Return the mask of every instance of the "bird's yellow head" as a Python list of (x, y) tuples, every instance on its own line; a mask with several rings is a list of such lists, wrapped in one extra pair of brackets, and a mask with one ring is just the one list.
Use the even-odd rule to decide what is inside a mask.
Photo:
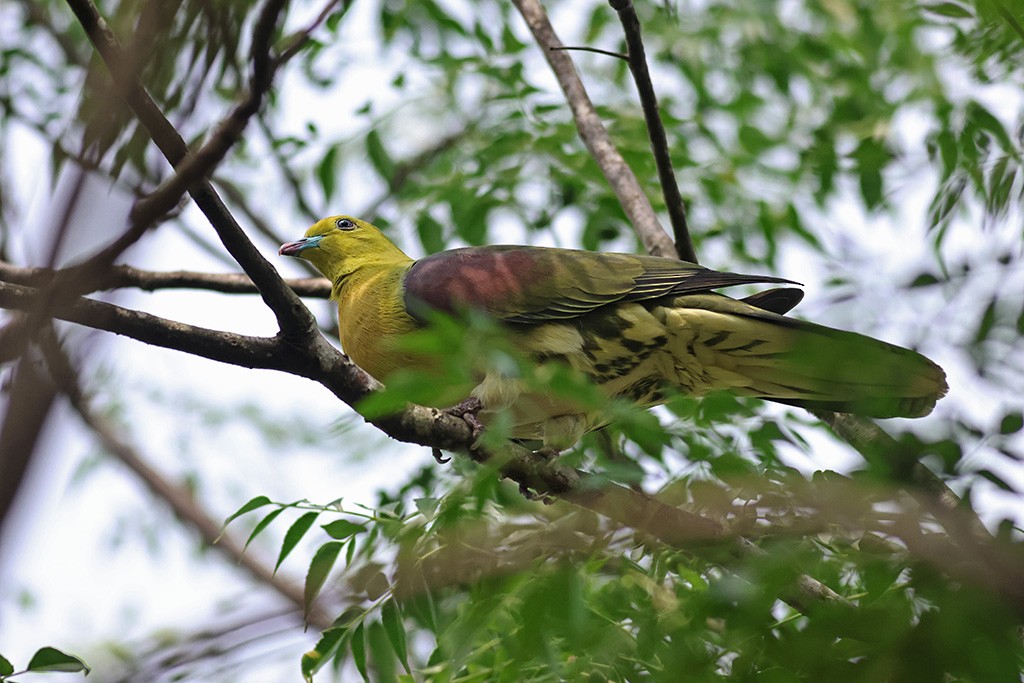
[(368, 222), (348, 216), (340, 215), (322, 219), (307, 230), (303, 239), (282, 245), (278, 254), (306, 259), (338, 287), (342, 279), (359, 269), (368, 266), (391, 266), (412, 261), (377, 228)]

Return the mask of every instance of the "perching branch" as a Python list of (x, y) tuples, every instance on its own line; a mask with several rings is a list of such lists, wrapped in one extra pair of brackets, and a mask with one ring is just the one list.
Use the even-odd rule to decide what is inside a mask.
[(659, 113), (657, 100), (646, 61), (639, 20), (631, 0), (609, 0), (610, 5), (617, 12), (623, 27), (628, 51), (628, 62), (638, 91), (663, 194), (675, 237), (675, 249), (680, 259), (698, 263), (687, 222), (685, 209), (672, 165), (666, 133)]

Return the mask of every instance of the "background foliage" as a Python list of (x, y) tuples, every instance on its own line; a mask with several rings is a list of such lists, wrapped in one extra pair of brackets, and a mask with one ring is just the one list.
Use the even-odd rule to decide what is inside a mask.
[[(766, 272), (803, 281), (810, 295), (797, 314), (916, 347), (948, 369), (952, 391), (928, 420), (886, 424), (897, 439), (863, 460), (808, 413), (734, 398), (680, 399), (652, 415), (632, 413), (563, 456), (565, 461), (724, 525), (727, 542), (670, 544), (562, 501), (527, 500), (492, 467), (459, 456), (441, 467), (421, 447), (389, 443), (316, 385), (263, 373), (235, 394), (198, 374), (222, 371), (165, 350), (139, 355), (132, 341), (102, 342), (72, 326), (58, 327), (97, 413), (138, 456), (168, 474), (131, 467), (105, 475), (147, 482), (109, 523), (113, 531), (85, 530), (104, 553), (104, 538), (157, 547), (188, 516), (152, 512), (170, 499), (153, 480), (183, 484), (204, 518), (222, 519), (251, 499), (229, 526), (285, 572), (308, 575), (279, 622), (258, 602), (237, 604), (240, 625), (203, 630), (205, 615), (175, 632), (70, 639), (102, 680), (250, 680), (280, 664), (319, 677), (432, 680), (688, 680), (1020, 681), (1022, 600), (1003, 568), (1019, 561), (1024, 310), (1022, 257), (1024, 15), (1018, 2), (763, 2), (636, 3), (672, 155), (702, 263), (735, 271)], [(583, 144), (541, 54), (511, 3), (361, 1), (317, 7), (289, 6), (273, 42), (278, 54), (298, 50), (279, 70), (260, 111), (211, 177), (251, 240), (267, 255), (322, 214), (342, 211), (370, 219), (416, 256), (457, 245), (520, 242), (616, 250), (639, 248), (624, 213)], [(63, 2), (25, 0), (0, 7), (0, 132), (5, 150), (0, 179), (0, 256), (10, 265), (60, 265), (121, 233), (129, 205), (172, 173)], [(238, 2), (120, 0), (100, 7), (142, 84), (189, 144), (202, 144), (248, 86), (260, 6)], [(601, 117), (659, 213), (665, 209), (628, 65), (615, 57), (573, 53)], [(192, 204), (183, 204), (124, 260), (162, 270), (239, 270)], [(118, 302), (228, 330), (266, 329), (260, 303), (211, 291), (189, 296), (166, 291)], [(605, 2), (549, 2), (553, 25), (567, 43), (625, 52), (621, 25)], [(80, 443), (99, 433), (100, 447), (75, 457), (76, 487), (102, 487), (109, 457), (126, 458), (88, 419), (64, 437)], [(895, 462), (920, 461), (960, 497), (956, 510), (945, 512)], [(288, 596), (278, 585), (221, 572), (212, 591), (223, 598), (253, 586)], [(351, 488), (333, 503), (351, 459), (376, 474), (377, 493)], [(303, 642), (296, 616), (315, 594), (319, 641)], [(808, 602), (793, 596), (807, 576), (845, 597)], [(215, 561), (203, 553), (184, 571), (208, 574)], [(1, 605), (8, 623), (20, 613), (12, 590)], [(330, 307), (310, 300), (331, 335)], [(142, 601), (157, 600), (159, 586), (142, 584)], [(2, 354), (8, 380), (20, 354)], [(430, 391), (413, 380), (399, 397)], [(72, 587), (73, 599), (89, 605), (89, 590)], [(53, 584), (30, 585), (42, 603)], [(993, 539), (974, 524), (979, 512)]]

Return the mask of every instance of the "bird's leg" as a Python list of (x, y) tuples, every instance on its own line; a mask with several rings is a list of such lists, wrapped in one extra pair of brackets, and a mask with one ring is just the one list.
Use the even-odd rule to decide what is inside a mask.
[(484, 426), (477, 415), (483, 407), (482, 401), (477, 396), (470, 396), (457, 404), (444, 410), (445, 413), (453, 416), (462, 418), (470, 427), (474, 443), (479, 439), (484, 430)]

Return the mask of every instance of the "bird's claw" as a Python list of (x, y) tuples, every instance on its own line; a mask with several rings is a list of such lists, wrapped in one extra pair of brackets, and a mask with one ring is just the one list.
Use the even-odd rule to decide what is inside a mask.
[(470, 396), (457, 404), (444, 410), (445, 413), (453, 416), (462, 418), (471, 428), (472, 439), (474, 443), (478, 441), (484, 430), (484, 426), (477, 415), (483, 407), (481, 400), (475, 396)]
[(451, 461), (451, 457), (445, 457), (440, 449), (435, 447), (431, 449), (433, 457), (438, 464), (445, 464)]

